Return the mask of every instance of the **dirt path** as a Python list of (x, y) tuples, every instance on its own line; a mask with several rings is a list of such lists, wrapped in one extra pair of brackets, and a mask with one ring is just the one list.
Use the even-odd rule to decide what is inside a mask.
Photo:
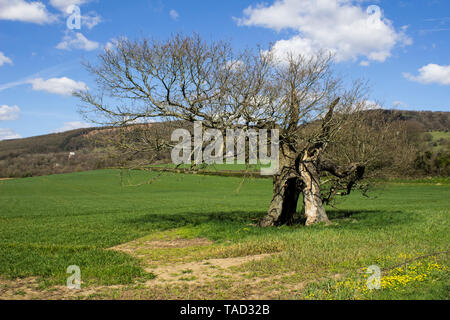
[(179, 283), (183, 281), (194, 281), (201, 284), (219, 279), (227, 278), (235, 280), (239, 280), (241, 276), (238, 272), (229, 269), (232, 267), (238, 266), (252, 261), (256, 261), (271, 256), (271, 254), (262, 254), (256, 255), (231, 258), (213, 259), (204, 260), (196, 262), (192, 262), (177, 264), (154, 268), (146, 268), (146, 272), (151, 272), (157, 276), (156, 279), (150, 281), (147, 283), (165, 283), (170, 282), (175, 283)]
[(77, 297), (78, 292), (71, 290), (66, 287), (62, 286), (55, 287), (50, 290), (39, 290), (39, 281), (35, 277), (31, 278), (26, 278), (14, 280), (10, 280), (0, 279), (0, 300), (31, 300), (35, 299), (46, 300), (69, 299), (73, 299)]
[[(146, 240), (138, 239), (109, 249), (123, 252), (141, 259), (145, 271), (155, 274), (157, 278), (141, 283), (137, 283), (130, 285), (102, 286), (83, 288), (79, 290), (71, 290), (62, 285), (43, 290), (38, 289), (39, 281), (34, 278), (21, 279), (14, 281), (0, 279), (0, 299), (142, 299), (223, 299), (277, 299), (287, 291), (294, 292), (300, 291), (306, 286), (307, 282), (290, 283), (281, 285), (283, 277), (292, 276), (284, 274), (261, 278), (255, 277), (241, 271), (237, 267), (271, 257), (278, 253), (270, 253), (221, 258), (203, 258), (193, 261), (189, 251), (210, 250), (213, 246), (213, 242), (205, 238), (185, 239), (176, 239), (167, 240)], [(181, 249), (187, 252), (188, 261), (179, 260), (175, 261), (160, 261), (148, 260), (142, 252), (150, 252), (161, 249), (165, 252)]]
[[(150, 252), (154, 249), (199, 248), (207, 248), (212, 246), (213, 242), (204, 238), (197, 238), (189, 239), (178, 238), (169, 240), (157, 240), (145, 241), (138, 239), (109, 249), (120, 251), (142, 259), (144, 262), (145, 271), (155, 274), (156, 278), (147, 282), (147, 284), (166, 284), (170, 282), (171, 284), (192, 281), (201, 284), (223, 278), (232, 278), (238, 280), (240, 274), (230, 268), (242, 265), (249, 262), (261, 260), (270, 256), (273, 254), (266, 254), (250, 255), (226, 258), (220, 258), (200, 259), (196, 261), (168, 263), (162, 261), (155, 266), (155, 262), (150, 260), (146, 256), (145, 252)], [(145, 267), (145, 262), (149, 263)]]

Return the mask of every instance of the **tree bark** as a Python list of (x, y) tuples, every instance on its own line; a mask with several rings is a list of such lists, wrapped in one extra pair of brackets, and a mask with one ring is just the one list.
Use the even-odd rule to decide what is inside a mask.
[(314, 161), (308, 156), (308, 151), (305, 155), (299, 165), (299, 171), (303, 184), (303, 203), (304, 213), (306, 217), (306, 221), (305, 225), (307, 226), (321, 222), (329, 224), (330, 222), (328, 218), (321, 198), (320, 185), (320, 177)]
[(302, 188), (301, 185), (302, 184), (295, 167), (295, 154), (286, 147), (281, 147), (280, 157), (279, 162), (280, 166), (280, 170), (278, 174), (274, 175), (273, 180), (273, 197), (270, 206), (266, 215), (259, 223), (260, 227), (277, 226), (287, 224), (293, 224), (299, 196)]
[[(294, 220), (299, 194), (303, 191), (303, 205), (307, 226), (313, 224), (321, 222), (330, 223), (321, 199), (319, 170), (317, 168), (319, 156), (324, 148), (330, 132), (329, 122), (331, 120), (334, 108), (339, 101), (339, 97), (331, 104), (322, 124), (322, 130), (319, 141), (300, 154), (295, 151), (295, 141), (290, 140), (289, 136), (284, 144), (280, 143), (280, 147), (279, 164), (280, 170), (279, 174), (274, 175), (274, 182), (273, 197), (267, 214), (260, 222), (260, 226), (266, 227), (287, 224), (291, 224)], [(293, 96), (291, 103), (291, 121), (290, 125), (291, 131), (298, 126), (298, 120), (296, 117), (297, 107), (297, 102)]]
[(304, 153), (301, 160), (297, 154), (282, 146), (280, 154), (280, 170), (278, 174), (273, 176), (273, 197), (266, 215), (258, 224), (262, 227), (286, 225), (293, 224), (297, 207), (299, 195), (303, 192), (303, 207), (306, 218), (306, 226), (321, 222), (330, 223), (328, 218), (321, 198), (319, 169), (316, 166), (316, 153), (312, 150)]

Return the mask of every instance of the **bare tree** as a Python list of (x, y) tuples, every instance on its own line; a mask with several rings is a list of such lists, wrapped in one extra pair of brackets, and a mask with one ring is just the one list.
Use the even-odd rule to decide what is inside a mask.
[[(325, 173), (334, 177), (336, 182), (331, 188), (337, 189), (345, 187), (348, 193), (363, 176), (366, 164), (353, 154), (342, 164), (342, 156), (329, 157), (337, 154), (327, 151), (329, 147), (338, 148), (344, 132), (358, 132), (358, 125), (362, 112), (367, 106), (365, 85), (359, 82), (347, 86), (332, 71), (332, 56), (323, 53), (313, 57), (289, 55), (285, 61), (277, 61), (270, 51), (244, 51), (236, 54), (228, 42), (205, 42), (197, 35), (190, 36), (176, 35), (165, 41), (146, 39), (131, 41), (124, 38), (116, 41), (113, 49), (107, 49), (101, 54), (97, 65), (86, 64), (88, 70), (95, 76), (98, 86), (98, 92), (80, 91), (75, 93), (84, 103), (83, 111), (93, 121), (108, 125), (125, 127), (133, 123), (147, 123), (151, 121), (165, 121), (182, 120), (190, 122), (201, 120), (205, 128), (216, 128), (226, 135), (226, 129), (279, 129), (279, 171), (273, 176), (273, 197), (266, 216), (260, 221), (261, 227), (293, 223), (299, 197), (303, 193), (303, 203), (306, 225), (329, 221), (324, 208), (321, 178)], [(151, 141), (152, 135), (148, 134), (145, 139), (121, 145), (126, 148), (147, 149), (170, 147), (170, 141)]]

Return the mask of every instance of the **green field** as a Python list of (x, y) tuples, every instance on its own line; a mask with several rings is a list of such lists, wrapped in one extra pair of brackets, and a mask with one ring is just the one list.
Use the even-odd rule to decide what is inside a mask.
[[(391, 182), (378, 186), (368, 199), (356, 193), (327, 209), (333, 225), (308, 227), (300, 226), (260, 229), (253, 224), (265, 213), (271, 198), (272, 180), (165, 173), (156, 180), (151, 179), (161, 174), (136, 171), (126, 175), (114, 169), (78, 173), (0, 181), (0, 277), (3, 281), (36, 278), (39, 291), (47, 292), (64, 285), (67, 277), (66, 268), (70, 265), (79, 265), (82, 271), (83, 288), (91, 288), (83, 298), (127, 298), (242, 299), (254, 297), (292, 299), (449, 299), (448, 254), (432, 254), (449, 250), (450, 183), (448, 179), (413, 182)], [(213, 279), (203, 279), (188, 267), (173, 275), (176, 281), (161, 282), (160, 277), (148, 269), (181, 264), (209, 263), (209, 259), (225, 260), (268, 254), (264, 258), (229, 267), (232, 273), (216, 274)], [(428, 254), (433, 255), (384, 272), (382, 279), (382, 290), (365, 290), (363, 268), (373, 265), (386, 269)], [(191, 246), (144, 246), (150, 241), (173, 241), (177, 239), (207, 239), (211, 241)], [(130, 242), (134, 243), (133, 252), (106, 249)]]

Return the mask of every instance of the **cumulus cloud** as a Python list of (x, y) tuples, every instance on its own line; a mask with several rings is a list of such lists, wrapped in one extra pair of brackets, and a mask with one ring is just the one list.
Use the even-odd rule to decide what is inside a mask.
[(362, 65), (368, 65), (369, 61), (383, 62), (390, 56), (393, 48), (398, 44), (407, 45), (412, 43), (411, 39), (405, 35), (406, 28), (402, 28), (397, 32), (393, 26), (392, 22), (385, 17), (378, 6), (370, 6), (366, 9), (360, 6), (357, 1), (345, 0), (305, 0), (301, 1), (295, 0), (277, 0), (272, 5), (260, 4), (254, 7), (250, 6), (243, 11), (244, 18), (235, 18), (239, 26), (258, 26), (278, 31), (285, 30), (294, 31), (295, 35), (288, 39), (284, 39), (275, 43), (272, 49), (279, 58), (284, 58), (287, 53), (310, 55), (325, 50), (334, 53), (336, 61), (356, 60), (360, 57), (364, 58)]
[(16, 120), (19, 117), (20, 109), (18, 106), (14, 106), (2, 105), (0, 107), (0, 120), (8, 121), (12, 120)]
[(394, 101), (392, 104), (393, 107), (396, 108), (407, 108), (408, 106), (408, 104), (402, 101), (396, 100), (398, 101)]
[(370, 65), (370, 62), (366, 60), (364, 60), (360, 62), (360, 66), (362, 66), (366, 67)]
[(63, 39), (56, 47), (57, 49), (64, 50), (79, 49), (87, 51), (91, 51), (96, 49), (99, 47), (99, 43), (94, 41), (89, 40), (82, 34), (78, 32), (75, 33), (66, 35)]
[(92, 11), (86, 15), (82, 15), (81, 18), (81, 24), (82, 26), (86, 26), (89, 29), (91, 29), (97, 25), (102, 22), (102, 18), (96, 13)]
[(172, 10), (171, 9), (169, 13), (170, 17), (174, 20), (177, 20), (179, 17), (179, 15), (177, 11), (173, 9)]
[(110, 51), (114, 49), (115, 47), (114, 43), (113, 41), (109, 41), (105, 44), (104, 49), (106, 51)]
[[(0, 0), (0, 20), (6, 20), (26, 22), (41, 24), (57, 22), (62, 16), (66, 17), (73, 12), (71, 8), (73, 5), (80, 6), (91, 1), (92, 0), (49, 0), (50, 5), (60, 11), (62, 14), (51, 14), (47, 9), (45, 5), (40, 1), (12, 0)], [(99, 24), (103, 19), (96, 13), (92, 11), (85, 15), (81, 15), (81, 19), (82, 25), (90, 29)]]
[[(86, 3), (90, 2), (90, 0), (51, 0), (50, 3), (51, 5), (62, 12), (65, 17), (75, 12), (73, 6), (80, 6)], [(91, 11), (85, 15), (80, 15), (81, 21), (81, 26), (91, 29), (97, 25), (102, 22), (102, 18), (94, 11)]]
[(0, 142), (1, 140), (18, 139), (22, 137), (11, 129), (4, 128), (0, 128)]
[(66, 77), (60, 78), (51, 78), (47, 80), (40, 78), (33, 79), (28, 82), (32, 84), (32, 89), (36, 91), (43, 91), (55, 94), (67, 96), (72, 95), (73, 92), (77, 90), (84, 90), (88, 88), (84, 82), (78, 81), (78, 82)]
[(232, 67), (230, 68), (234, 71), (237, 71), (245, 66), (243, 61), (239, 60), (231, 60), (226, 63), (227, 67)]
[[(111, 50), (116, 47), (119, 42), (120, 39), (116, 38), (112, 38), (106, 43), (105, 47), (104, 45), (105, 50)], [(124, 40), (128, 39), (126, 38), (128, 37), (123, 37)]]
[(114, 49), (115, 47), (113, 42), (112, 41), (108, 41), (103, 48), (106, 51), (110, 51)]
[(115, 49), (120, 41), (122, 40), (126, 40), (129, 39), (125, 36), (122, 36), (118, 38), (112, 38), (104, 45), (103, 49), (106, 51), (110, 51)]
[(0, 0), (0, 20), (5, 20), (26, 22), (33, 23), (41, 24), (50, 23), (56, 21), (56, 17), (48, 12), (45, 5), (41, 1), (36, 1), (28, 2), (24, 0)]
[(450, 65), (445, 65), (429, 64), (424, 66), (418, 70), (419, 74), (416, 76), (414, 76), (409, 73), (405, 73), (403, 74), (405, 78), (411, 81), (418, 82), (424, 84), (433, 84), (450, 85)]
[(66, 12), (66, 11), (70, 6), (75, 5), (79, 6), (90, 1), (91, 0), (50, 0), (50, 5), (61, 11)]
[(83, 128), (87, 128), (93, 126), (90, 124), (85, 122), (77, 121), (73, 121), (71, 122), (65, 122), (62, 127), (56, 130), (55, 132), (61, 132), (78, 129)]
[(366, 110), (377, 109), (381, 109), (383, 108), (382, 105), (375, 101), (371, 100), (365, 100), (364, 102), (363, 100), (361, 107)]
[(12, 60), (8, 57), (4, 55), (4, 53), (0, 51), (0, 66), (1, 66), (7, 63), (10, 64), (12, 64)]

